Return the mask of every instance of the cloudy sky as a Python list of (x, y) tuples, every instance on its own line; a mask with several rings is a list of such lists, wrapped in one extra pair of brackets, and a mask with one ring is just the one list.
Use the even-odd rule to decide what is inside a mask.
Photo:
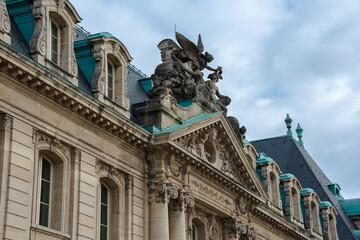
[(317, 162), (332, 182), (339, 183), (342, 189), (341, 193), (346, 198), (360, 198), (359, 176), (360, 172), (360, 0), (229, 0), (223, 1), (215, 0), (72, 0), (73, 4), (83, 19), (81, 25), (92, 33), (107, 31), (113, 34), (123, 42), (134, 59), (132, 63), (150, 76), (161, 60), (157, 44), (165, 38), (174, 38), (174, 23), (178, 31), (196, 43), (198, 34), (201, 33), (205, 49), (216, 57), (211, 66), (222, 66), (224, 79), (219, 85), (220, 92), (233, 98), (228, 113), (237, 117), (241, 123), (247, 127), (247, 139), (253, 140), (284, 135), (286, 131), (284, 120), (288, 112), (293, 119), (293, 130), (299, 122), (304, 129), (303, 138), (307, 150)]

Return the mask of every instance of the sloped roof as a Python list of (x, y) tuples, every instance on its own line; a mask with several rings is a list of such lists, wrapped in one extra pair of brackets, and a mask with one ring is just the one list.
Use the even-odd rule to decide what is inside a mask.
[(339, 238), (348, 240), (353, 239), (357, 239), (354, 234), (354, 230), (357, 229), (353, 222), (346, 214), (340, 204), (340, 200), (334, 195), (327, 185), (332, 183), (310, 155), (295, 139), (284, 136), (254, 141), (251, 142), (258, 152), (263, 152), (268, 156), (274, 159), (284, 173), (292, 173), (300, 182), (304, 188), (312, 188), (318, 195), (321, 201), (329, 201), (335, 207), (339, 214), (337, 217), (337, 227)]

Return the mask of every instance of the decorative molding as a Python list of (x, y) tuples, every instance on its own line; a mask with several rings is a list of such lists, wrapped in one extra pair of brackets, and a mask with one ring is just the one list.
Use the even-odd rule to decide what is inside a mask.
[(189, 232), (193, 231), (192, 230), (192, 223), (193, 219), (198, 219), (203, 223), (205, 227), (205, 231), (206, 231), (208, 235), (210, 240), (216, 240), (220, 239), (219, 229), (216, 226), (217, 220), (217, 216), (203, 208), (193, 208), (190, 210), (189, 217)]
[(74, 163), (79, 164), (80, 162), (80, 157), (81, 151), (77, 148), (73, 148), (71, 152), (71, 158)]
[[(112, 111), (105, 108), (100, 103), (94, 102), (92, 98), (82, 95), (77, 94), (78, 90), (69, 86), (67, 82), (52, 73), (40, 68), (32, 62), (23, 56), (11, 50), (6, 46), (0, 44), (1, 53), (0, 56), (0, 61), (4, 67), (0, 69), (0, 72), (4, 73), (16, 81), (46, 97), (51, 101), (60, 105), (83, 118), (87, 121), (96, 125), (118, 138), (143, 151), (147, 146), (150, 136), (150, 134), (138, 127), (136, 127), (124, 118), (117, 115)], [(12, 74), (7, 73), (11, 69)]]
[(117, 178), (123, 174), (120, 170), (112, 166), (110, 166), (104, 163), (99, 160), (97, 160), (96, 165), (96, 173), (105, 172), (109, 175), (107, 176), (112, 176)]
[(11, 32), (11, 24), (9, 16), (7, 9), (5, 0), (2, 0), (0, 4), (0, 32), (1, 40), (9, 44), (11, 43), (10, 30)]
[(1, 131), (5, 131), (10, 132), (12, 127), (12, 117), (6, 114), (1, 114), (0, 117), (0, 129)]
[(35, 29), (29, 45), (30, 50), (30, 54), (33, 55), (38, 54), (43, 57), (45, 56), (47, 49), (47, 31), (46, 14), (46, 10), (44, 5), (38, 2), (33, 8), (33, 12), (35, 20)]
[(50, 151), (55, 153), (58, 150), (62, 151), (66, 156), (70, 151), (70, 148), (62, 143), (59, 138), (55, 137), (52, 137), (40, 132), (37, 129), (33, 129), (33, 141), (36, 145), (37, 144), (45, 143), (49, 145), (49, 149)]
[(222, 194), (220, 192), (209, 186), (208, 185), (194, 179), (193, 178), (190, 182), (190, 184), (191, 188), (192, 188), (204, 196), (209, 198), (213, 200), (214, 202), (218, 203), (227, 208), (233, 208), (233, 201), (229, 198)]
[(93, 55), (95, 62), (95, 68), (92, 80), (92, 92), (97, 95), (97, 98), (101, 97), (99, 96), (104, 96), (105, 90), (105, 77), (106, 79), (105, 72), (105, 64), (106, 66), (105, 58), (105, 54), (104, 50), (100, 49), (96, 49), (93, 53)]
[(125, 189), (132, 189), (133, 187), (133, 185), (134, 179), (132, 175), (129, 174), (125, 176)]
[(226, 239), (230, 238), (230, 239), (234, 238), (235, 239), (254, 240), (258, 240), (259, 239), (258, 235), (258, 231), (256, 230), (250, 225), (238, 219), (232, 218), (228, 219), (223, 219), (222, 222), (223, 237)]

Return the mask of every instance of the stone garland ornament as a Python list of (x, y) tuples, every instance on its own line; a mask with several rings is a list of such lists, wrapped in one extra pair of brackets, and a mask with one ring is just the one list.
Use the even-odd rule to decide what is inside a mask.
[(229, 219), (223, 219), (222, 222), (223, 232), (223, 236), (226, 237), (237, 239), (252, 240), (258, 240), (258, 232), (250, 225), (238, 219), (231, 218)]
[[(172, 48), (168, 48), (164, 51), (170, 51), (170, 53), (161, 52), (162, 56), (163, 62), (156, 67), (155, 72), (151, 77), (153, 81), (153, 87), (148, 93), (151, 99), (172, 99), (173, 102), (178, 102), (182, 100), (194, 98), (192, 99), (197, 102), (200, 98), (211, 105), (217, 110), (226, 112), (227, 111), (226, 107), (230, 104), (231, 100), (228, 96), (221, 95), (216, 84), (220, 78), (222, 80), (222, 67), (213, 68), (207, 65), (215, 58), (208, 52), (203, 53), (204, 49), (200, 34), (199, 36), (197, 45), (178, 32), (176, 32), (176, 39), (181, 47), (180, 49), (176, 43), (169, 39), (163, 41), (169, 41), (169, 45), (176, 46)], [(202, 72), (205, 68), (213, 73), (208, 75), (208, 80), (204, 81), (204, 73)], [(170, 57), (166, 59), (165, 55), (169, 55)]]

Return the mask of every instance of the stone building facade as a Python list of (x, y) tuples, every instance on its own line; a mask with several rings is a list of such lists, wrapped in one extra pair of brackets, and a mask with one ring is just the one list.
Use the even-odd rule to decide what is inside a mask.
[[(226, 116), (226, 108), (231, 99), (220, 94), (215, 84), (221, 77), (221, 67), (214, 69), (208, 81), (203, 80), (200, 73), (211, 60), (209, 54), (202, 54), (203, 48), (201, 41), (196, 47), (197, 55), (185, 60), (181, 54), (189, 54), (181, 34), (177, 37), (181, 47), (171, 40), (164, 40), (159, 45), (163, 62), (151, 79), (142, 77), (136, 69), (128, 65), (132, 58), (124, 45), (110, 33), (88, 34), (76, 25), (81, 19), (70, 2), (63, 0), (1, 0), (0, 27), (0, 239), (58, 239), (137, 240), (141, 239), (160, 240), (273, 239), (338, 239), (336, 219), (337, 211), (329, 202), (322, 202), (313, 190), (301, 185), (294, 175), (282, 173), (276, 162), (264, 154), (257, 152), (253, 145), (244, 140), (245, 129)], [(187, 107), (188, 99), (193, 99)]]

